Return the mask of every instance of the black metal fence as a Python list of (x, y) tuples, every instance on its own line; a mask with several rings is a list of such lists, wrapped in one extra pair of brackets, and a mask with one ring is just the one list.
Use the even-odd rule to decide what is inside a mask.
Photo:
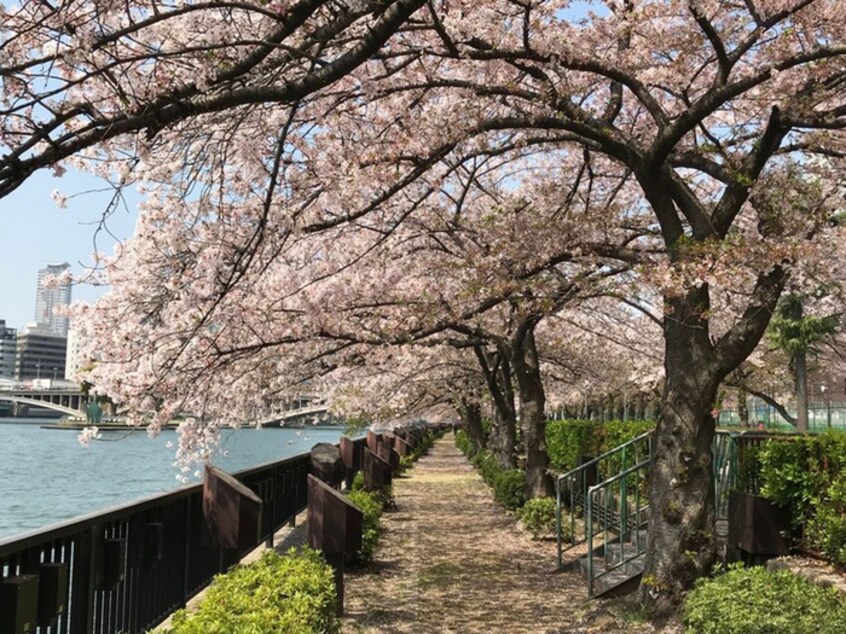
[[(166, 618), (211, 581), (214, 575), (229, 568), (251, 550), (222, 550), (212, 545), (202, 511), (202, 484), (80, 518), (0, 542), (0, 613), (0, 633), (33, 632), (39, 634), (103, 634), (144, 632)], [(238, 472), (235, 476), (262, 498), (262, 537), (270, 546), (273, 534), (306, 507), (309, 454), (305, 454)], [(12, 622), (12, 610), (23, 616), (31, 604), (36, 603), (38, 616), (36, 623)]]

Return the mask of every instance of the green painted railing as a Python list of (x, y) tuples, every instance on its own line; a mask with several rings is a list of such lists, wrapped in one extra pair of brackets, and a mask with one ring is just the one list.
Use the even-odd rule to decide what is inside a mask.
[[(587, 565), (588, 597), (594, 596), (597, 581), (632, 562), (645, 553), (645, 545), (640, 538), (641, 531), (645, 532), (645, 520), (647, 519), (648, 507), (641, 504), (641, 484), (645, 482), (647, 469), (651, 461), (651, 456), (645, 459), (598, 484), (591, 486), (588, 490), (585, 516), (587, 539)], [(601, 569), (597, 569), (594, 558), (600, 549), (603, 562)], [(595, 531), (593, 526), (595, 517), (603, 519), (601, 530)], [(631, 483), (635, 500), (633, 505), (629, 503), (627, 493)], [(617, 517), (620, 525), (614, 525), (608, 519)], [(598, 545), (594, 539), (601, 533), (602, 537)]]
[[(651, 430), (556, 477), (556, 514), (557, 560), (560, 569), (563, 562), (563, 553), (593, 537), (591, 533), (593, 521), (602, 515), (603, 531), (606, 523), (625, 533), (630, 515), (627, 511), (622, 513), (609, 508), (610, 516), (594, 505), (588, 514), (589, 491), (600, 479), (603, 483), (629, 470), (630, 466), (649, 460), (651, 453)], [(628, 476), (619, 481), (619, 504), (629, 508), (628, 498), (635, 490), (639, 500), (643, 481)], [(570, 529), (566, 545), (563, 535), (565, 520)], [(565, 508), (567, 513), (566, 521), (564, 517)]]
[[(556, 477), (556, 508), (557, 564), (560, 569), (563, 565), (563, 554), (578, 545), (587, 544), (587, 569), (589, 596), (593, 596), (597, 580), (629, 563), (643, 554), (645, 545), (642, 538), (648, 518), (646, 487), (648, 467), (651, 461), (652, 431), (643, 434), (567, 472)], [(754, 464), (755, 454), (759, 447), (771, 438), (786, 435), (754, 431), (739, 432), (726, 430), (717, 430), (712, 446), (716, 520), (727, 520), (729, 491), (737, 489), (757, 493)], [(596, 566), (596, 556), (603, 556), (603, 566)]]

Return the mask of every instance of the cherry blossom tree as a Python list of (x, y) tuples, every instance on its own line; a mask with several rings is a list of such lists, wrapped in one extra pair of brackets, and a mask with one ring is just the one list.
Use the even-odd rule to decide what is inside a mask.
[[(842, 90), (846, 21), (840, 0), (685, 0), (593, 2), (581, 13), (567, 0), (516, 2), (505, 0), (338, 2), (303, 1), (269, 3), (124, 4), (26, 2), (3, 13), (0, 194), (9, 193), (36, 169), (72, 165), (91, 170), (123, 185), (138, 183), (147, 195), (134, 241), (103, 263), (116, 290), (95, 311), (90, 332), (101, 340), (101, 387), (138, 410), (158, 409), (160, 418), (182, 409), (218, 415), (228, 394), (238, 393), (257, 408), (307, 368), (332, 365), (363, 343), (390, 340), (397, 332), (423, 334), (479, 318), (511, 294), (485, 292), (450, 305), (457, 315), (401, 312), (390, 318), (366, 319), (344, 273), (371, 269), (355, 288), (371, 298), (403, 285), (403, 273), (384, 257), (379, 265), (369, 256), (381, 246), (410, 240), (415, 216), (439, 212), (463, 194), (466, 171), (483, 164), (484, 180), (517, 191), (527, 175), (553, 164), (599, 172), (622, 184), (611, 211), (617, 229), (637, 236), (630, 242), (587, 240), (580, 253), (634, 267), (639, 281), (663, 296), (664, 385), (650, 480), (651, 514), (643, 597), (659, 614), (671, 611), (695, 578), (709, 570), (715, 556), (711, 447), (714, 430), (713, 410), (720, 384), (757, 347), (787, 281), (803, 260), (818, 258), (827, 222), (840, 205), (846, 113)], [(569, 184), (533, 178), (531, 205), (490, 210), (513, 228), (537, 210), (568, 202)], [(434, 279), (413, 289), (430, 307), (442, 291)], [(321, 307), (334, 302), (349, 307), (349, 321), (331, 321)], [(590, 191), (580, 190), (589, 219), (603, 212)], [(202, 422), (185, 437), (213, 436), (215, 423)], [(533, 249), (521, 254), (524, 270), (532, 270)], [(484, 257), (470, 271), (484, 270)]]

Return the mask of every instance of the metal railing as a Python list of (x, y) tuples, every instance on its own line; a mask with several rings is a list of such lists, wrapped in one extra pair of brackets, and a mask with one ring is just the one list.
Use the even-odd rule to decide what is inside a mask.
[(729, 492), (735, 490), (755, 494), (760, 493), (760, 466), (758, 462), (758, 453), (767, 441), (782, 439), (802, 434), (795, 432), (776, 432), (764, 430), (717, 430), (713, 444), (713, 463), (715, 486), (716, 520), (727, 520)]
[[(58, 568), (65, 581), (59, 583), (52, 602), (66, 607), (58, 614), (48, 606), (42, 606), (40, 594), (37, 634), (103, 634), (144, 632), (158, 624), (211, 581), (215, 574), (225, 571), (252, 549), (226, 550), (212, 546), (202, 511), (202, 485), (195, 485), (21, 535), (0, 543), (0, 581), (23, 575), (38, 575), (45, 586), (43, 579)], [(262, 499), (261, 540), (272, 546), (273, 534), (305, 508), (307, 500), (307, 475), (309, 471), (309, 454), (300, 455), (233, 474)], [(364, 438), (355, 443), (363, 446)]]
[[(645, 482), (646, 470), (651, 461), (651, 456), (588, 489), (585, 517), (587, 540), (587, 565), (588, 597), (594, 596), (596, 582), (603, 577), (625, 566), (645, 553), (645, 546), (640, 537), (641, 530), (645, 533), (644, 526), (649, 507), (641, 504), (641, 483)], [(602, 550), (603, 564), (601, 571), (597, 572), (594, 560), (598, 550)], [(601, 529), (594, 531), (594, 517), (601, 519)], [(594, 542), (594, 538), (601, 533), (602, 539), (598, 549)], [(628, 496), (630, 492), (636, 498), (633, 505), (629, 503)]]
[[(588, 583), (588, 595), (593, 597), (599, 580), (644, 555), (648, 506), (645, 486), (648, 467), (651, 461), (651, 430), (557, 477), (556, 482), (556, 522), (558, 568), (563, 567), (563, 553), (579, 544), (586, 544), (587, 553), (583, 560)], [(742, 432), (717, 430), (712, 446), (716, 520), (727, 520), (729, 491), (736, 489), (757, 494), (757, 450), (771, 438), (784, 438), (786, 434), (751, 431)], [(569, 538), (564, 540), (564, 522), (565, 508), (569, 525)], [(597, 565), (597, 557), (602, 557), (602, 563)]]
[[(627, 471), (632, 464), (639, 464), (651, 456), (651, 441), (652, 431), (648, 431), (556, 477), (556, 523), (557, 561), (559, 569), (563, 564), (563, 553), (587, 541), (589, 536), (588, 521), (593, 513), (588, 513), (589, 491), (600, 480), (605, 481)], [(619, 529), (625, 529), (629, 514), (625, 513), (621, 516), (604, 517), (603, 522), (617, 523)], [(621, 484), (621, 503), (628, 504), (627, 498), (631, 490), (631, 480), (624, 480)], [(568, 543), (565, 547), (563, 533), (563, 514), (566, 506), (569, 533)], [(579, 518), (583, 519), (580, 532)], [(640, 482), (634, 487), (640, 489)], [(594, 506), (590, 511), (597, 512)]]

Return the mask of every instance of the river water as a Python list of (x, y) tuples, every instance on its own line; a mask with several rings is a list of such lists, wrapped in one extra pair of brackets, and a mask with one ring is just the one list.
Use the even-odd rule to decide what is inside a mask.
[[(180, 487), (179, 472), (173, 465), (177, 436), (175, 431), (166, 431), (152, 441), (143, 431), (102, 431), (103, 440), (93, 442), (87, 447), (80, 446), (75, 431), (41, 429), (40, 424), (57, 422), (29, 419), (0, 419), (0, 540), (80, 515), (127, 503)], [(213, 463), (231, 472), (306, 452), (317, 442), (337, 442), (344, 430), (340, 426), (307, 426), (303, 428), (250, 428), (224, 431), (221, 447), (227, 455), (219, 455)]]

